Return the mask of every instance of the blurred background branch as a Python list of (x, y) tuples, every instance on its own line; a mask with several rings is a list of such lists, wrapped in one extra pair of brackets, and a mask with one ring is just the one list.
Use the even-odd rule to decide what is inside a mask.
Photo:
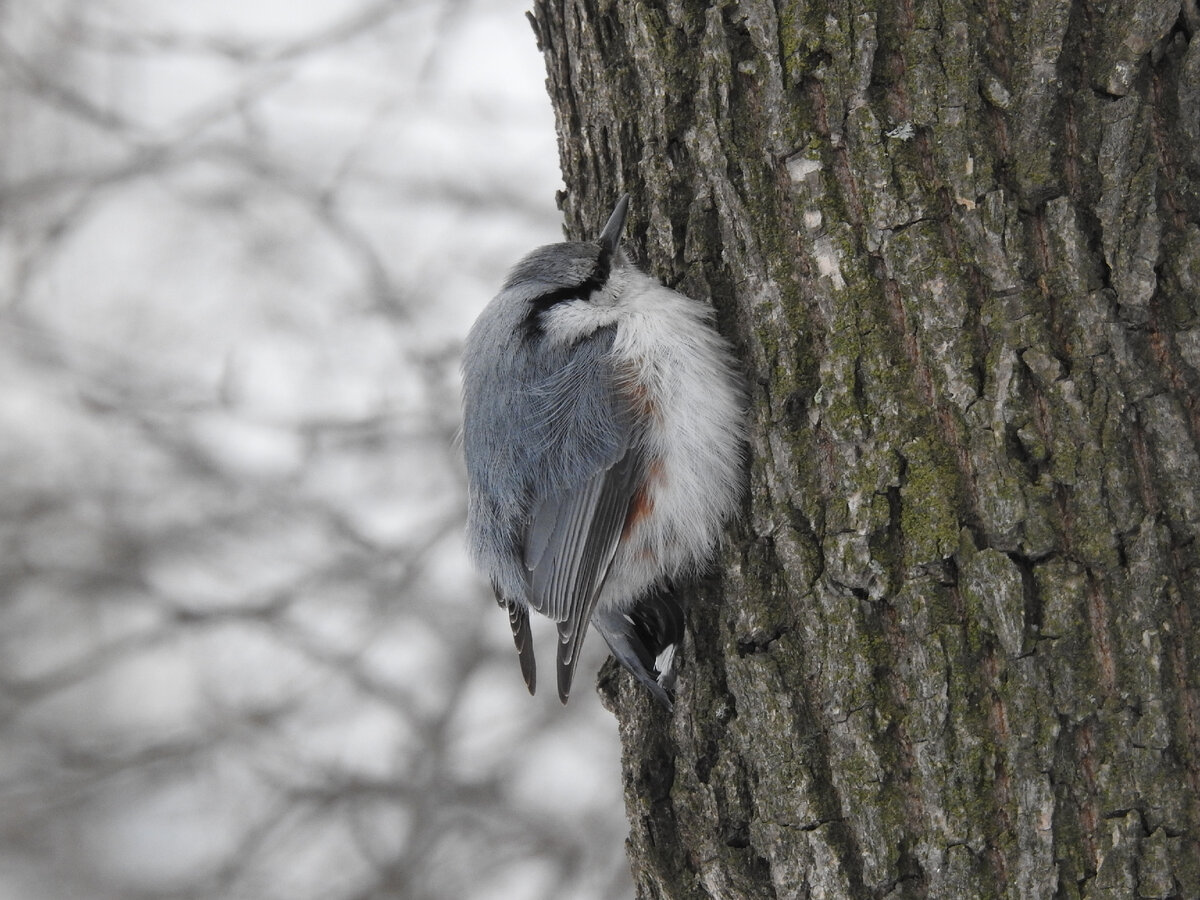
[(17, 2), (0, 5), (0, 740), (0, 898), (627, 897), (614, 723), (586, 692), (564, 711), (551, 696), (525, 697), (502, 616), (466, 563), (461, 548), (462, 481), (456, 448), (459, 340), (512, 261), (533, 245), (557, 238), (555, 135), (539, 57), (518, 3), (375, 2), (154, 4), (144, 0)]

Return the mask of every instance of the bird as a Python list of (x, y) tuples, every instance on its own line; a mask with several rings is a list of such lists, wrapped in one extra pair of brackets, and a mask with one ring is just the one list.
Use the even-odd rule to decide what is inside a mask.
[(661, 703), (672, 709), (677, 651), (684, 635), (684, 613), (675, 585), (702, 572), (714, 556), (726, 523), (734, 516), (743, 495), (747, 438), (746, 385), (730, 343), (714, 328), (712, 307), (670, 289), (634, 266), (620, 243), (631, 199), (623, 194), (596, 240), (555, 243), (535, 249), (518, 262), (470, 329), (463, 352), (463, 448), (467, 474), (467, 546), (474, 564), (490, 581), (498, 604), (507, 611), (522, 676), (531, 695), (536, 692), (536, 666), (530, 622), (531, 609), (557, 622), (557, 689), (566, 705), (589, 624), (602, 635), (614, 657)]

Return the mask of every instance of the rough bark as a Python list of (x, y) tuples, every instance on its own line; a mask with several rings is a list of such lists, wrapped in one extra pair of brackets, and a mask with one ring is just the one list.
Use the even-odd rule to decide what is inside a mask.
[(646, 269), (692, 296), (715, 303), (721, 328), (738, 343), (754, 392), (749, 496), (714, 579), (695, 590), (677, 707), (671, 716), (611, 668), (601, 682), (621, 724), (632, 863), (640, 897), (938, 897), (1200, 897), (1200, 200), (1200, 51), (1195, 4), (1150, 0), (868, 4), (860, 2), (697, 4), (541, 0), (533, 14), (558, 118), (568, 232), (591, 233), (620, 189), (633, 193), (632, 248)]

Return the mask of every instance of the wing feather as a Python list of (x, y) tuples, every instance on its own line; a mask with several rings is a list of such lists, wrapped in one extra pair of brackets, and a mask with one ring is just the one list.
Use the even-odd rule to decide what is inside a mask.
[(641, 454), (633, 445), (612, 465), (605, 468), (577, 488), (544, 499), (536, 509), (528, 532), (525, 559), (529, 571), (530, 605), (559, 624), (558, 683), (560, 700), (566, 702), (590, 618), (614, 557), (629, 508), (641, 480)]

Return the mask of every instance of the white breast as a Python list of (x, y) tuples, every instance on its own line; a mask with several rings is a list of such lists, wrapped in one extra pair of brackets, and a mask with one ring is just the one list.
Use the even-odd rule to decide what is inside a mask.
[(712, 328), (708, 308), (663, 286), (632, 269), (620, 300), (613, 354), (620, 368), (629, 373), (637, 396), (646, 398), (649, 425), (645, 451), (650, 461), (650, 513), (637, 522), (614, 562), (601, 602), (624, 608), (662, 577), (679, 577), (705, 564), (712, 555), (724, 524), (734, 511), (739, 499), (745, 424), (741, 384), (728, 343)]

